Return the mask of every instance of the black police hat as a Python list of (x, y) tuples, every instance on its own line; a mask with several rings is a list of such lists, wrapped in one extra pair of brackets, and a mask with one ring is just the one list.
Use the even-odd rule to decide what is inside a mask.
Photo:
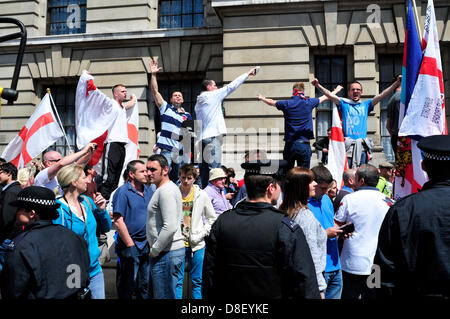
[(283, 160), (266, 160), (262, 161), (258, 159), (257, 161), (253, 161), (242, 163), (241, 166), (245, 171), (245, 175), (264, 175), (276, 177), (282, 177), (286, 174), (285, 170), (287, 166), (287, 161)]
[(418, 148), (422, 150), (423, 157), (431, 160), (442, 161), (450, 161), (450, 135), (434, 135), (432, 136), (424, 137), (417, 144)]
[(20, 191), (17, 196), (16, 200), (10, 203), (11, 206), (35, 210), (40, 211), (46, 210), (53, 211), (60, 207), (60, 204), (56, 202), (55, 195), (50, 189), (44, 187), (36, 186), (29, 186)]

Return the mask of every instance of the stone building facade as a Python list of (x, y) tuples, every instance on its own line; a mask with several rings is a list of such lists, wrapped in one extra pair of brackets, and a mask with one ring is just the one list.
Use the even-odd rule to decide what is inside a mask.
[[(390, 84), (393, 76), (401, 72), (407, 0), (368, 1), (246, 0), (126, 0), (69, 0), (65, 1), (39, 0), (22, 1), (0, 0), (0, 15), (20, 19), (27, 28), (28, 40), (18, 83), (19, 98), (12, 106), (3, 101), (0, 117), (0, 151), (18, 133), (45, 93), (46, 88), (50, 87), (71, 142), (75, 140), (73, 110), (74, 88), (83, 69), (94, 75), (97, 87), (110, 96), (113, 84), (122, 83), (139, 98), (140, 121), (139, 142), (143, 159), (151, 154), (159, 126), (159, 115), (154, 105), (150, 89), (149, 61), (156, 56), (164, 70), (158, 78), (163, 96), (168, 99), (170, 90), (179, 89), (185, 94), (186, 108), (192, 112), (202, 79), (211, 77), (220, 85), (226, 84), (255, 65), (262, 66), (258, 75), (249, 79), (224, 102), (224, 110), (229, 131), (224, 147), (224, 164), (238, 168), (246, 150), (256, 148), (266, 150), (272, 158), (281, 157), (284, 128), (282, 113), (256, 100), (257, 92), (277, 100), (289, 98), (293, 82), (305, 81), (307, 95), (316, 96), (315, 89), (308, 83), (315, 77), (328, 86), (343, 85), (347, 91), (349, 82), (356, 80), (363, 84), (363, 99), (375, 95)], [(445, 0), (434, 0), (440, 42), (446, 94), (446, 105), (450, 105), (450, 27), (449, 23), (450, 5)], [(369, 116), (368, 130), (375, 143), (375, 160), (392, 159), (385, 124), (385, 104), (381, 103)], [(13, 71), (18, 44), (16, 40), (0, 44), (0, 86), (9, 87)], [(324, 104), (313, 112), (316, 136), (324, 136), (331, 119), (330, 105)], [(427, 1), (416, 1), (422, 29)], [(0, 35), (16, 32), (10, 25), (0, 25)], [(61, 143), (59, 150), (66, 150)]]

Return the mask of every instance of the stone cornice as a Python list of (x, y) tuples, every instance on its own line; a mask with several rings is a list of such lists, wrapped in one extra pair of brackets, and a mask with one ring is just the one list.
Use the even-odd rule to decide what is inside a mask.
[[(210, 36), (222, 35), (222, 28), (216, 27), (207, 28), (203, 27), (201, 28), (191, 28), (169, 29), (160, 29), (148, 31), (140, 31), (124, 32), (110, 33), (88, 34), (53, 35), (49, 36), (31, 37), (27, 39), (27, 47), (34, 46), (66, 44), (78, 44), (88, 42), (92, 43), (97, 42), (123, 41), (130, 42), (137, 42), (148, 39), (179, 38)], [(1, 44), (0, 47), (10, 47), (17, 46), (19, 42), (18, 40), (13, 40)]]

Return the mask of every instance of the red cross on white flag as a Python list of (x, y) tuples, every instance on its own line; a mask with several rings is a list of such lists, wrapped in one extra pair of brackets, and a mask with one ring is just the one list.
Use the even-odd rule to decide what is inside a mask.
[(55, 118), (51, 107), (49, 94), (47, 93), (44, 97), (39, 105), (19, 133), (7, 146), (1, 155), (6, 161), (10, 162), (20, 169), (55, 142), (59, 138), (64, 136), (64, 134)]

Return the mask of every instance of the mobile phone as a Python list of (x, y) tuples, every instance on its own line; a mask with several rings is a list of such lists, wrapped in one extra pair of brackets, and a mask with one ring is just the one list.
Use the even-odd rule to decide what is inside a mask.
[(260, 68), (260, 66), (256, 66), (255, 69), (252, 74), (255, 75), (259, 72)]
[(342, 235), (344, 235), (354, 232), (355, 228), (353, 223), (349, 222), (351, 223), (348, 223), (340, 227), (339, 226), (339, 230), (342, 230), (343, 231)]

